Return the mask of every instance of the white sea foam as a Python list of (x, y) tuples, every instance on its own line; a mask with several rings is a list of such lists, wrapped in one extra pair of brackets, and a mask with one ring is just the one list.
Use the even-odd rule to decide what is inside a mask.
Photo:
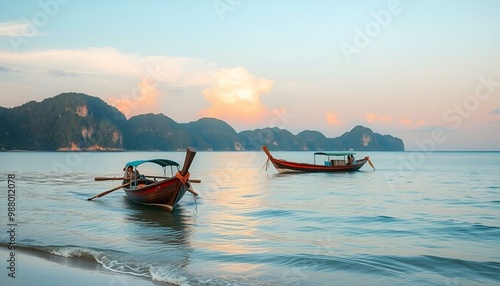
[(126, 262), (122, 262), (115, 259), (111, 259), (108, 257), (103, 257), (97, 261), (106, 269), (115, 272), (137, 276), (146, 277), (150, 278), (151, 276), (148, 270), (149, 266), (140, 264), (133, 262), (128, 261)]
[(113, 258), (111, 254), (107, 254), (101, 251), (73, 246), (65, 246), (67, 247), (49, 248), (48, 251), (49, 253), (60, 256), (68, 258), (81, 257), (85, 257), (92, 258), (106, 269), (118, 273), (134, 275), (134, 276), (151, 277), (149, 273), (149, 265), (142, 265), (139, 263), (128, 261), (121, 261), (117, 258)]
[(69, 258), (74, 257), (93, 257), (97, 262), (97, 258), (104, 255), (104, 253), (99, 251), (91, 250), (93, 249), (84, 248), (73, 246), (67, 246), (65, 247), (49, 248), (48, 250), (51, 254), (55, 255)]
[(153, 280), (161, 282), (164, 282), (181, 286), (187, 286), (191, 285), (186, 277), (180, 273), (176, 270), (168, 267), (155, 267), (151, 266), (149, 270), (152, 278)]

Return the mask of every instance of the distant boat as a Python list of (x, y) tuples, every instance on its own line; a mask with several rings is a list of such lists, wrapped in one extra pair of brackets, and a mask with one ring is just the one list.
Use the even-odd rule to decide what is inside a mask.
[[(295, 172), (349, 172), (358, 170), (367, 162), (375, 169), (368, 156), (367, 156), (362, 159), (354, 160), (350, 162), (345, 158), (354, 156), (355, 152), (318, 152), (314, 153), (314, 164), (293, 162), (281, 159), (277, 159), (272, 156), (267, 147), (265, 145), (261, 147), (268, 157), (267, 164), (270, 160), (275, 167), (280, 173)], [(326, 156), (326, 160), (321, 160), (324, 161), (322, 165), (316, 163), (316, 156)]]
[[(137, 166), (147, 163), (152, 163), (162, 167), (164, 175), (163, 177), (141, 175), (137, 180), (124, 180), (122, 184), (129, 184), (123, 187), (127, 196), (133, 201), (142, 204), (152, 205), (161, 207), (171, 212), (174, 207), (181, 199), (187, 190), (196, 195), (190, 184), (189, 175), (188, 171), (196, 153), (195, 148), (187, 148), (184, 164), (182, 170), (179, 170), (179, 164), (173, 160), (163, 159), (139, 160), (126, 163), (124, 170), (126, 171), (129, 166), (133, 168), (135, 173)], [(171, 174), (170, 178), (166, 176), (166, 167), (170, 167)], [(174, 170), (178, 171), (174, 176)], [(155, 179), (163, 179), (158, 181)], [(196, 180), (190, 180), (194, 182)]]

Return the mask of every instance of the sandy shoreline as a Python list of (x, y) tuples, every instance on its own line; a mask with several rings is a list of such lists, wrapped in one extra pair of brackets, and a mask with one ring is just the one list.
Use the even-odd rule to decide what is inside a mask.
[(0, 250), (0, 258), (3, 262), (0, 272), (0, 285), (19, 286), (32, 285), (45, 286), (57, 286), (62, 285), (85, 286), (89, 285), (122, 286), (134, 285), (141, 286), (164, 285), (171, 285), (153, 281), (147, 277), (141, 277), (113, 272), (106, 269), (99, 264), (76, 258), (67, 258), (40, 252), (41, 253), (35, 253), (20, 249), (15, 249), (15, 278), (9, 277), (10, 270), (8, 269), (9, 265), (10, 251), (3, 246)]

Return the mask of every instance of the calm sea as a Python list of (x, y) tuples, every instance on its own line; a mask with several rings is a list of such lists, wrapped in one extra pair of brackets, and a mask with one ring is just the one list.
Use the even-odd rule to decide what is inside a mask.
[[(367, 163), (359, 172), (331, 174), (278, 174), (271, 164), (267, 171), (263, 168), (266, 158), (264, 152), (198, 152), (190, 170), (192, 179), (202, 179), (202, 184), (192, 184), (200, 196), (195, 200), (188, 192), (173, 213), (132, 203), (120, 190), (89, 202), (87, 198), (119, 185), (120, 181), (94, 182), (95, 176), (121, 176), (124, 163), (136, 159), (168, 158), (183, 163), (184, 152), (118, 152), (114, 153), (0, 152), (1, 247), (6, 248), (10, 238), (7, 232), (8, 174), (15, 174), (15, 196), (16, 244), (32, 254), (41, 253), (51, 261), (59, 261), (78, 267), (78, 261), (83, 260), (102, 266), (110, 271), (143, 277), (153, 282), (180, 285), (498, 285), (500, 281), (500, 152), (380, 152), (358, 153), (357, 158), (368, 155), (377, 169), (373, 171)], [(312, 152), (274, 152), (274, 157), (303, 162), (312, 162)], [(2, 257), (1, 282), (6, 280), (6, 257)], [(21, 260), (18, 275), (23, 275)], [(56, 273), (52, 285), (58, 285)]]

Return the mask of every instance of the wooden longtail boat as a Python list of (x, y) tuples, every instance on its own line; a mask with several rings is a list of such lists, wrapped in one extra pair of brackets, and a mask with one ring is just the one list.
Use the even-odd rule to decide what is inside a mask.
[[(140, 160), (129, 162), (125, 165), (125, 178), (130, 178), (131, 180), (124, 180), (123, 184), (131, 183), (123, 188), (127, 196), (133, 201), (142, 204), (152, 205), (161, 207), (171, 212), (174, 207), (184, 195), (186, 191), (196, 194), (192, 189), (189, 179), (190, 174), (188, 171), (196, 153), (195, 148), (187, 148), (183, 169), (179, 170), (179, 163), (165, 159)], [(152, 163), (163, 167), (164, 177), (144, 176), (140, 176), (136, 178), (128, 176), (127, 171), (129, 167), (133, 167), (135, 175), (138, 166), (145, 163)], [(170, 178), (166, 176), (166, 168), (170, 167), (171, 174)], [(174, 176), (174, 169), (176, 167), (177, 172)], [(163, 179), (158, 181), (155, 179)]]
[[(262, 146), (263, 151), (267, 154), (268, 158), (266, 165), (271, 162), (280, 173), (299, 172), (349, 172), (358, 170), (367, 162), (375, 169), (368, 156), (354, 161), (350, 163), (346, 160), (346, 156), (354, 155), (354, 152), (331, 152), (327, 153), (323, 152), (318, 152), (314, 153), (314, 164), (293, 162), (281, 159), (277, 159), (272, 156), (266, 145)], [(323, 165), (316, 164), (316, 156), (326, 156), (326, 159)], [(331, 159), (331, 157), (336, 158), (342, 157), (342, 159)]]

